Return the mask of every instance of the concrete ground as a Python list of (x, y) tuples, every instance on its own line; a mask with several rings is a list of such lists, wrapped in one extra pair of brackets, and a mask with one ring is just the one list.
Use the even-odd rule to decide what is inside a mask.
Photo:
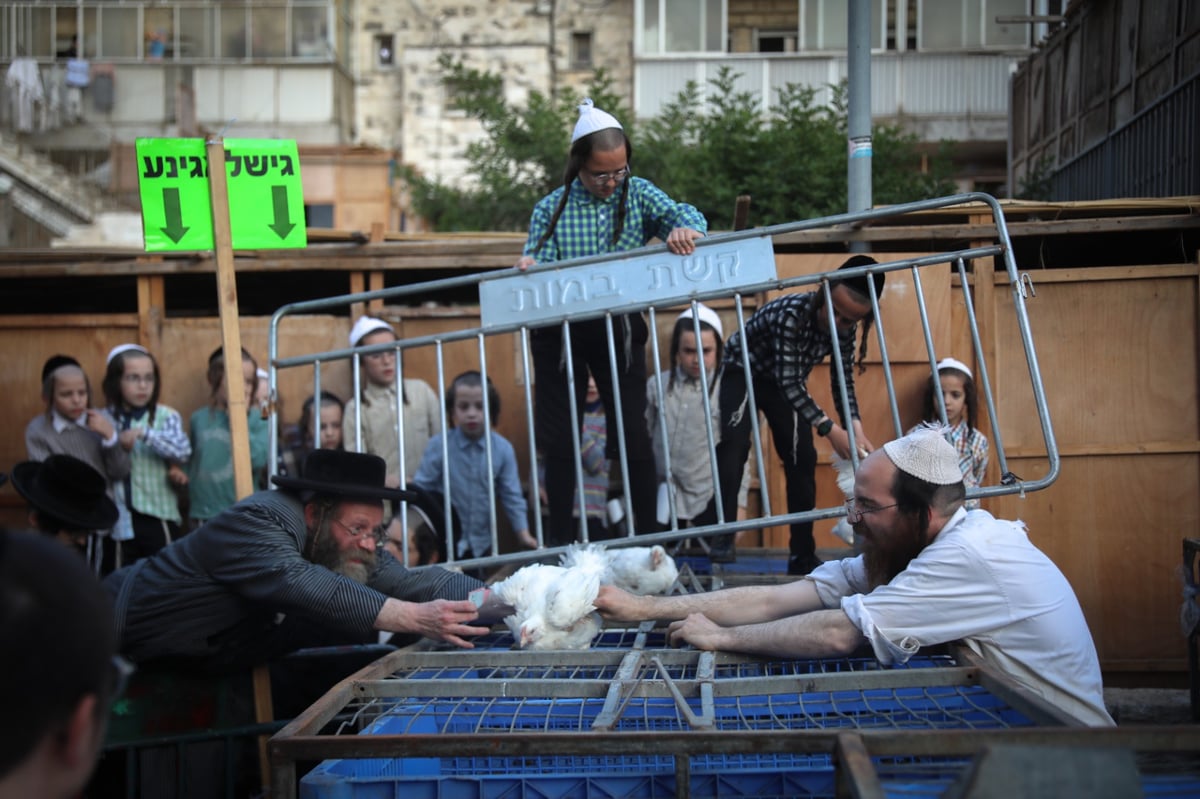
[(1154, 724), (1188, 724), (1195, 723), (1191, 717), (1190, 696), (1188, 689), (1136, 688), (1110, 688), (1104, 690), (1105, 702), (1110, 713), (1119, 725)]

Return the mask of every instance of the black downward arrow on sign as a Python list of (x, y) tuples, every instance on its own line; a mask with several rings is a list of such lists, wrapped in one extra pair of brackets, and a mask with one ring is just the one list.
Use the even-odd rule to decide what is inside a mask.
[(272, 186), (272, 195), (274, 215), (274, 222), (269, 226), (280, 239), (286, 239), (295, 226), (290, 221), (288, 203), (288, 194), (286, 186)]
[(162, 192), (166, 226), (160, 230), (177, 245), (190, 229), (182, 225), (182, 218), (178, 188), (164, 188)]

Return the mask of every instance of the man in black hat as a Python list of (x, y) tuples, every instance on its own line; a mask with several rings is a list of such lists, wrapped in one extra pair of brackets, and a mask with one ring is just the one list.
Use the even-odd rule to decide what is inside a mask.
[(29, 504), (29, 525), (38, 531), (54, 537), (88, 557), (93, 531), (110, 529), (118, 518), (118, 508), (108, 495), (105, 477), (88, 464), (70, 455), (52, 454), (42, 461), (28, 461), (17, 464), (12, 471), (13, 486)]
[[(280, 490), (259, 491), (209, 520), (205, 525), (149, 558), (109, 575), (104, 583), (114, 597), (121, 652), (135, 661), (171, 660), (212, 673), (243, 669), (305, 647), (367, 641), (377, 630), (416, 634), (470, 648), (469, 637), (488, 631), (486, 627), (470, 625), (482, 615), (467, 593), (483, 586), (478, 580), (437, 567), (409, 571), (382, 548), (383, 501), (407, 499), (407, 492), (385, 487), (386, 465), (378, 456), (335, 450), (316, 450), (307, 456), (301, 477), (273, 477)], [(505, 609), (483, 606), (482, 616), (499, 618)]]

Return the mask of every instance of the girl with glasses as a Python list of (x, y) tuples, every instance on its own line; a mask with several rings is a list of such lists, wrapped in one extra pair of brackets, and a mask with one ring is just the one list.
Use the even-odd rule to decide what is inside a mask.
[(158, 364), (150, 352), (137, 344), (121, 344), (110, 351), (102, 384), (109, 411), (118, 424), (118, 444), (130, 455), (130, 472), (114, 487), (121, 514), (112, 536), (116, 544), (116, 566), (126, 565), (154, 553), (180, 535), (182, 520), (176, 491), (186, 486), (188, 479), (184, 469), (191, 455), (191, 445), (178, 411), (159, 402), (161, 383)]

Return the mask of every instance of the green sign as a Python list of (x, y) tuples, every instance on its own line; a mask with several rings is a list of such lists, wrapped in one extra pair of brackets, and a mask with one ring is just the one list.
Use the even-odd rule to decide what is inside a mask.
[[(303, 199), (297, 147), (294, 141), (246, 139), (225, 139), (224, 144), (232, 249), (306, 248)], [(214, 248), (209, 170), (204, 139), (146, 138), (136, 140), (136, 150), (146, 251), (203, 250)]]

